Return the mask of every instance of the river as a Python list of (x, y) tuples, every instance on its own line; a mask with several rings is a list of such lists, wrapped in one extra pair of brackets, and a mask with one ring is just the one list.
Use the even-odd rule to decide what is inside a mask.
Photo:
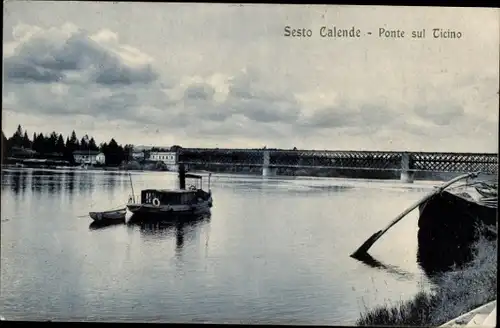
[[(1, 315), (12, 320), (181, 322), (352, 325), (364, 309), (409, 299), (421, 289), (428, 287), (428, 281), (416, 261), (417, 241), (417, 211), (413, 212), (394, 227), (373, 246), (369, 253), (379, 262), (379, 267), (371, 266), (348, 257), (365, 240), (431, 189), (434, 183), (418, 181), (410, 185), (395, 181), (349, 180), (329, 178), (290, 178), (213, 174), (211, 181), (214, 203), (210, 219), (162, 230), (122, 224), (99, 229), (90, 229), (89, 211), (102, 211), (123, 205), (131, 193), (128, 173), (104, 171), (73, 171), (30, 169), (6, 169), (2, 171), (1, 210)], [(177, 186), (177, 174), (162, 172), (132, 172), (132, 178), (136, 195), (144, 188), (168, 188)]]

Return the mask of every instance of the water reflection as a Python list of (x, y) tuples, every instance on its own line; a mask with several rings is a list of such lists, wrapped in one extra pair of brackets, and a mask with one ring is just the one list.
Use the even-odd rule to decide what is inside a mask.
[(23, 193), (26, 191), (27, 183), (27, 175), (25, 171), (18, 171), (4, 172), (3, 170), (2, 174), (3, 180), (2, 187), (6, 186), (10, 186), (11, 190), (16, 194)]
[(107, 176), (106, 177), (103, 182), (103, 184), (106, 190), (112, 190), (114, 186), (116, 183), (116, 179), (114, 175), (111, 174)]
[(85, 172), (85, 173), (79, 175), (78, 191), (81, 193), (82, 192), (91, 193), (94, 187), (94, 182), (95, 176), (94, 174)]
[(196, 234), (198, 229), (203, 225), (210, 223), (211, 217), (210, 213), (204, 215), (198, 216), (183, 220), (181, 219), (165, 221), (160, 221), (153, 223), (146, 223), (142, 222), (132, 223), (131, 224), (139, 227), (140, 233), (147, 238), (164, 238), (172, 236), (175, 236), (176, 244), (176, 250), (181, 251), (184, 245), (186, 236), (189, 240), (193, 239)]
[[(96, 177), (93, 173), (76, 172), (72, 170), (62, 171), (55, 171), (35, 169), (30, 169), (10, 170), (4, 169), (2, 172), (2, 189), (9, 188), (16, 195), (23, 193), (29, 188), (33, 192), (39, 193), (60, 194), (63, 189), (72, 195), (77, 188), (77, 192), (90, 192), (94, 189)], [(111, 175), (106, 177), (105, 184), (113, 188), (116, 184), (115, 176)], [(120, 185), (124, 182), (120, 179)]]
[(300, 180), (288, 178), (265, 177), (251, 178), (246, 177), (228, 178), (226, 179), (214, 179), (214, 184), (216, 183), (218, 187), (227, 187), (233, 189), (236, 187), (241, 190), (247, 192), (261, 192), (259, 193), (269, 192), (275, 194), (279, 192), (287, 194), (292, 194), (296, 195), (305, 194), (330, 192), (337, 193), (352, 190), (353, 186), (329, 184), (303, 184)]
[(93, 221), (89, 226), (89, 230), (99, 230), (115, 226), (121, 225), (125, 225), (125, 220), (110, 220), (108, 221)]
[[(346, 256), (332, 257), (332, 246), (336, 253), (349, 253), (353, 231), (360, 228), (372, 231), (387, 223), (387, 212), (381, 204), (393, 201), (393, 193), (382, 190), (373, 192), (357, 187), (348, 192), (340, 192), (338, 197), (325, 197), (328, 191), (317, 191), (333, 184), (351, 184), (351, 181), (285, 179), (281, 184), (276, 179), (238, 178), (224, 177), (212, 185), (216, 199), (213, 223), (209, 217), (187, 222), (161, 222), (153, 224), (126, 225), (122, 222), (93, 223), (88, 216), (88, 211), (110, 209), (118, 199), (126, 201), (130, 188), (129, 175), (117, 172), (34, 170), (26, 169), (2, 174), (2, 262), (2, 303), (5, 316), (32, 320), (47, 317), (63, 320), (78, 318), (99, 321), (210, 321), (221, 322), (238, 319), (258, 322), (345, 323), (358, 317), (358, 299), (365, 296), (365, 292), (351, 292), (349, 285), (365, 285), (367, 269), (359, 270), (360, 265)], [(415, 289), (407, 274), (398, 268), (372, 260), (365, 263), (376, 266), (379, 279), (366, 286), (376, 290), (379, 299), (398, 299), (403, 294), (410, 295)], [(154, 188), (169, 184), (175, 185), (176, 175), (143, 171), (132, 178), (137, 193), (148, 186)], [(387, 244), (402, 245), (396, 234), (389, 234)], [(412, 263), (404, 268), (417, 275), (421, 271)], [(406, 238), (404, 246), (414, 249), (413, 239)], [(412, 234), (413, 230), (403, 227), (401, 234)], [(410, 195), (402, 200), (413, 202), (415, 197)], [(61, 196), (56, 197), (50, 192), (60, 190)], [(403, 259), (398, 259), (397, 264), (403, 267)], [(85, 219), (74, 218), (85, 213)], [(46, 295), (60, 295), (51, 299)], [(358, 206), (361, 197), (364, 206)]]
[(354, 258), (360, 261), (366, 265), (371, 266), (369, 267), (380, 269), (385, 271), (396, 276), (401, 279), (411, 281), (415, 279), (414, 273), (413, 274), (393, 265), (385, 264), (374, 258), (367, 253), (356, 257)]
[(73, 193), (75, 188), (75, 177), (76, 173), (73, 171), (69, 171), (68, 173), (67, 171), (66, 178), (67, 182), (66, 189), (70, 195), (70, 197)]
[(61, 188), (62, 188), (61, 181), (57, 182), (54, 175), (49, 175), (46, 182), (47, 186), (48, 192), (52, 194), (59, 193)]
[(36, 175), (32, 173), (31, 176), (31, 190), (37, 192), (41, 192), (43, 184), (42, 183), (42, 178), (40, 175)]

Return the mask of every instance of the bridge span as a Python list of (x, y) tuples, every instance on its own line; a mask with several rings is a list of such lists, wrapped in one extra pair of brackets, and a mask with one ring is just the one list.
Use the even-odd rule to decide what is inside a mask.
[(278, 168), (290, 168), (303, 169), (307, 168), (342, 169), (379, 171), (398, 171), (402, 181), (412, 182), (415, 172), (460, 173), (475, 172), (479, 171), (489, 174), (498, 174), (498, 153), (455, 153), (387, 151), (358, 151), (302, 150), (247, 149), (191, 148), (179, 148), (177, 152), (179, 164), (194, 165), (218, 165), (252, 167), (261, 167), (263, 176), (270, 176), (275, 174)]

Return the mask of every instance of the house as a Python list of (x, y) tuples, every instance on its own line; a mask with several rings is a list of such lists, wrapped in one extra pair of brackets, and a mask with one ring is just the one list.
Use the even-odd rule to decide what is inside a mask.
[(22, 147), (17, 147), (13, 146), (11, 150), (11, 156), (13, 157), (28, 158), (32, 158), (37, 156), (38, 154), (37, 152), (31, 149)]
[(87, 164), (94, 165), (98, 164), (102, 165), (105, 164), (105, 155), (101, 152), (88, 150), (90, 151), (82, 151), (78, 150), (80, 151), (75, 151), (74, 150), (73, 155), (75, 162), (75, 163), (82, 164)]
[(158, 151), (151, 151), (150, 153), (149, 160), (151, 161), (160, 162), (158, 161), (165, 163), (167, 166), (168, 170), (173, 171), (177, 171), (178, 169), (178, 157), (176, 152)]
[(145, 155), (144, 151), (133, 151), (132, 154), (132, 159), (137, 161), (141, 161), (145, 159)]

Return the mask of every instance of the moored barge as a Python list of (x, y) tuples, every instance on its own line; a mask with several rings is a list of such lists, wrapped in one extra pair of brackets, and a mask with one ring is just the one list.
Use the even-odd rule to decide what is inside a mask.
[[(127, 204), (127, 208), (132, 214), (130, 221), (154, 219), (157, 220), (164, 220), (173, 219), (186, 216), (198, 216), (204, 214), (208, 214), (213, 204), (212, 193), (210, 189), (210, 174), (208, 178), (208, 191), (203, 190), (202, 180), (202, 176), (194, 174), (188, 174), (181, 172), (179, 177), (181, 181), (181, 188), (177, 189), (146, 189), (141, 191), (140, 203), (131, 203)], [(197, 184), (191, 185), (187, 188), (184, 187), (186, 178), (196, 179), (199, 183), (199, 187)]]

